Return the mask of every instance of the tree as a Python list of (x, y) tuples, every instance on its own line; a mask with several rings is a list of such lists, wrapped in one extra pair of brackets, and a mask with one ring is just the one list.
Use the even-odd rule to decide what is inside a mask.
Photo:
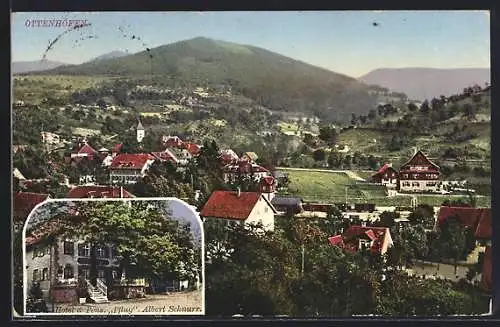
[(377, 225), (382, 227), (393, 228), (395, 225), (395, 219), (399, 217), (399, 213), (392, 211), (385, 211), (380, 214), (379, 219)]
[(456, 275), (457, 262), (464, 257), (464, 253), (467, 247), (467, 244), (465, 231), (459, 218), (455, 216), (451, 216), (444, 221), (438, 226), (438, 234), (433, 246), (435, 252), (435, 256), (453, 259), (454, 263), (455, 273)]
[(335, 167), (333, 168), (339, 167), (342, 165), (343, 157), (342, 153), (339, 152), (334, 150), (335, 151), (331, 151), (328, 157), (328, 163), (329, 167)]
[(420, 204), (412, 211), (408, 217), (408, 219), (412, 225), (420, 225), (427, 229), (432, 229), (435, 223), (434, 212), (434, 208), (427, 204)]
[(62, 235), (79, 238), (91, 245), (90, 281), (95, 285), (97, 278), (97, 271), (96, 266), (97, 260), (96, 251), (99, 246), (113, 245), (121, 259), (120, 263), (121, 275), (125, 272), (128, 278), (144, 277), (151, 279), (155, 278), (166, 279), (188, 279), (183, 270), (182, 262), (188, 267), (197, 267), (194, 255), (194, 245), (188, 228), (167, 216), (165, 212), (161, 212), (155, 203), (149, 203), (95, 202), (84, 203), (80, 202), (77, 208), (79, 214), (65, 220), (62, 230)]
[(417, 105), (416, 105), (412, 102), (411, 101), (408, 105), (408, 109), (410, 112), (414, 112), (417, 111), (418, 107)]
[(207, 286), (206, 291), (207, 313), (211, 315), (218, 315), (229, 316), (236, 313), (269, 315), (282, 314), (293, 315), (296, 310), (295, 305), (291, 298), (290, 290), (292, 281), (298, 278), (299, 271), (296, 254), (296, 247), (286, 239), (277, 233), (265, 233), (258, 227), (251, 229), (237, 225), (233, 227), (227, 227), (227, 232), (223, 238), (229, 248), (233, 249), (226, 259), (207, 264), (206, 269)]
[(430, 108), (428, 100), (427, 99), (421, 104), (420, 108), (420, 112), (423, 113), (428, 113), (430, 110)]
[(315, 151), (314, 150), (313, 157), (316, 162), (320, 161), (324, 161), (326, 159), (326, 155), (324, 150), (320, 149), (319, 149)]
[(476, 106), (469, 103), (465, 103), (463, 106), (463, 116), (464, 116), (471, 119), (475, 118), (477, 111), (478, 111)]
[(338, 136), (336, 129), (330, 126), (324, 126), (320, 128), (318, 137), (329, 145), (331, 146), (336, 144)]

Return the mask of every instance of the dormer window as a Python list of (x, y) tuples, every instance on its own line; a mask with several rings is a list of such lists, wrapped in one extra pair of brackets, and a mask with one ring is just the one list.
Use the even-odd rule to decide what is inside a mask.
[(371, 246), (371, 241), (369, 240), (364, 239), (360, 239), (359, 242), (359, 249), (361, 250), (365, 250), (370, 248)]

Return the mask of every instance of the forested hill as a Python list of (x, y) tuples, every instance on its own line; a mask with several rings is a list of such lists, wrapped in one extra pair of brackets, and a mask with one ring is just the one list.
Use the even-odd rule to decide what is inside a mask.
[(369, 94), (367, 86), (353, 78), (324, 69), (257, 47), (199, 37), (162, 46), (119, 58), (89, 62), (79, 65), (70, 65), (39, 73), (41, 74), (100, 75), (121, 76), (133, 78), (149, 78), (163, 85), (186, 86), (226, 85), (231, 86), (233, 91), (238, 92), (273, 110), (314, 114), (322, 118), (341, 117), (349, 118), (352, 113), (365, 114), (374, 107), (376, 99)]

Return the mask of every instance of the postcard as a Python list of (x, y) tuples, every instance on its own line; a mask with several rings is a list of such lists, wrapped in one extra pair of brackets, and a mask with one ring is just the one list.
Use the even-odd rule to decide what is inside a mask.
[(476, 316), (492, 314), (492, 276), (490, 11), (467, 10), (415, 11), (331, 11), (13, 12), (12, 21), (13, 263), (13, 316), (22, 319), (76, 319), (114, 317), (164, 319), (227, 318), (242, 319), (265, 318), (439, 317)]

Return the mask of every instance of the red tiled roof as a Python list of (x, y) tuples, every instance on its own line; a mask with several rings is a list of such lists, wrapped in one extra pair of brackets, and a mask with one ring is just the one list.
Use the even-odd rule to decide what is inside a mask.
[[(488, 231), (484, 229), (487, 224), (488, 215), (492, 215), (490, 214), (491, 208), (482, 208), (460, 207), (453, 207), (441, 206), (439, 212), (437, 223), (442, 224), (446, 220), (451, 217), (456, 216), (464, 226), (463, 227), (476, 229), (481, 219), (485, 219), (481, 227), (481, 235)], [(491, 216), (490, 219), (490, 227), (491, 225)], [(491, 232), (491, 226), (490, 228), (490, 234)]]
[(227, 149), (223, 150), (220, 150), (219, 153), (219, 158), (225, 163), (229, 163), (233, 161), (234, 160), (238, 160), (239, 158), (237, 154), (231, 149)]
[(179, 160), (172, 152), (167, 149), (165, 151), (161, 152), (151, 152), (152, 155), (156, 158), (161, 161), (169, 161), (173, 163), (178, 163), (179, 161)]
[(19, 192), (14, 195), (13, 206), (14, 218), (18, 220), (26, 220), (30, 213), (36, 205), (50, 198), (49, 194), (34, 193), (28, 192)]
[(90, 146), (91, 145), (85, 144), (76, 152), (79, 153), (85, 153), (91, 155), (97, 152), (97, 151)]
[(142, 153), (138, 154), (120, 154), (115, 157), (112, 162), (110, 166), (111, 169), (138, 169), (138, 170), (142, 169), (148, 160), (154, 159), (153, 155)]
[(481, 212), (481, 213), (475, 233), (475, 237), (481, 239), (491, 239), (492, 237), (492, 226), (491, 209), (489, 208), (484, 208)]
[(201, 149), (202, 148), (198, 145), (193, 143), (184, 143), (184, 145), (183, 147), (192, 155), (197, 155), (200, 153)]
[(383, 165), (376, 173), (371, 176), (373, 177), (377, 177), (387, 172), (385, 171), (392, 170), (397, 176), (397, 171), (393, 168), (391, 164), (387, 163)]
[[(342, 243), (337, 242), (336, 246), (341, 244), (346, 249), (350, 251), (357, 251), (358, 247), (358, 241), (359, 237), (363, 236), (367, 236), (370, 240), (374, 242), (370, 250), (374, 253), (379, 253), (383, 250), (382, 247), (387, 233), (390, 233), (389, 229), (384, 227), (369, 227), (355, 226), (351, 226), (341, 235), (333, 236), (336, 237), (341, 236), (343, 241)], [(354, 240), (357, 243), (353, 243)]]
[(383, 174), (387, 169), (391, 167), (392, 166), (388, 163), (384, 164), (374, 175), (376, 175)]
[[(96, 185), (98, 186), (78, 186), (69, 191), (66, 198), (87, 198), (91, 197), (101, 198), (105, 197), (112, 198), (121, 198), (121, 187), (102, 186)], [(134, 197), (132, 194), (125, 190), (123, 190), (123, 198), (130, 198)]]
[(331, 245), (336, 246), (340, 246), (342, 247), (344, 245), (342, 235), (338, 235), (328, 238), (328, 239)]
[(119, 153), (123, 145), (123, 143), (118, 143), (120, 144), (115, 144), (117, 145), (113, 146), (112, 151), (112, 153)]
[(240, 192), (239, 197), (235, 191), (214, 191), (201, 211), (199, 216), (208, 217), (242, 220), (246, 220), (261, 197), (263, 198), (261, 193), (255, 192)]
[(491, 291), (492, 289), (492, 250), (490, 246), (487, 246), (485, 251), (483, 264), (482, 271), (481, 283), (480, 284), (481, 288), (486, 291)]

